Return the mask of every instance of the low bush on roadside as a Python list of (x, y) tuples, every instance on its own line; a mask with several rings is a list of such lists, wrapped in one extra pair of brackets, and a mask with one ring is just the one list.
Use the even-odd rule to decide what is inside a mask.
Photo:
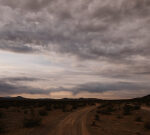
[(142, 117), (141, 116), (137, 116), (135, 119), (135, 121), (140, 122), (142, 122)]
[(31, 118), (24, 118), (23, 125), (24, 127), (29, 128), (35, 127), (41, 125), (41, 119), (38, 117), (33, 117)]
[(48, 114), (48, 112), (46, 110), (42, 109), (40, 110), (39, 111), (39, 115), (42, 116), (47, 116)]
[(20, 109), (17, 109), (17, 112), (21, 112)]
[(1, 119), (4, 115), (3, 112), (0, 111), (0, 117)]
[(148, 121), (144, 123), (144, 127), (149, 130), (150, 130), (150, 121)]
[(124, 104), (123, 110), (123, 114), (126, 115), (130, 115), (132, 110), (133, 110), (133, 107), (130, 105), (126, 104), (125, 106)]
[(95, 115), (95, 120), (99, 121), (100, 119), (98, 114)]
[(141, 106), (136, 104), (137, 105), (133, 105), (125, 104), (123, 108), (123, 114), (126, 115), (130, 115), (132, 111), (139, 110), (140, 110)]
[(75, 103), (72, 107), (73, 110), (76, 110), (78, 107)]
[(117, 115), (118, 120), (119, 119), (120, 119), (124, 118), (120, 115)]
[(51, 105), (46, 105), (45, 108), (47, 111), (51, 111), (52, 109)]
[(134, 105), (133, 109), (136, 110), (140, 110), (141, 108), (141, 106), (139, 105)]
[(116, 110), (114, 108), (113, 106), (108, 106), (99, 110), (97, 110), (97, 113), (100, 113), (105, 115), (109, 115)]
[(3, 134), (5, 132), (5, 128), (4, 123), (3, 124), (0, 120), (0, 134)]
[(35, 114), (35, 112), (33, 108), (30, 109), (30, 114), (34, 116)]
[(96, 124), (94, 120), (91, 125), (92, 126), (96, 126)]
[(28, 114), (28, 110), (24, 110), (24, 114)]
[(109, 105), (105, 103), (102, 104), (97, 107), (97, 109), (105, 108), (105, 107)]

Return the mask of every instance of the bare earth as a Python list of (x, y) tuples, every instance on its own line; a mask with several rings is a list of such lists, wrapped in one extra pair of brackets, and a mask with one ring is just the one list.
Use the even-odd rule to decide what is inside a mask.
[(93, 110), (96, 107), (87, 107), (82, 109), (81, 109), (70, 114), (61, 121), (55, 128), (52, 133), (48, 134), (51, 135), (90, 135), (90, 134), (87, 127), (87, 120), (89, 112)]
[(141, 109), (148, 111), (150, 111), (150, 107), (144, 106), (142, 106)]
[[(1, 121), (3, 122), (6, 127), (6, 133), (1, 133), (4, 135), (117, 135), (115, 134), (122, 135), (150, 135), (150, 129), (146, 129), (145, 127), (145, 123), (150, 121), (150, 116), (149, 118), (150, 111), (150, 107), (145, 105), (142, 105), (140, 109), (136, 110), (133, 110), (130, 114), (126, 115), (123, 112), (123, 106), (126, 104), (120, 104), (122, 105), (115, 104), (112, 106), (108, 104), (108, 105), (103, 108), (101, 108), (101, 104), (98, 105), (95, 105), (91, 106), (87, 105), (81, 108), (81, 107), (77, 109), (68, 111), (63, 111), (60, 109), (54, 109), (50, 111), (48, 111), (48, 115), (44, 116), (38, 116), (42, 118), (42, 120), (41, 125), (30, 128), (27, 128), (23, 126), (23, 119), (28, 116), (32, 117), (28, 108), (28, 114), (23, 113), (25, 109), (24, 109), (16, 107), (11, 107), (7, 109), (1, 109), (1, 112), (5, 113), (4, 117), (1, 117)], [(101, 113), (101, 110), (111, 107), (117, 109), (112, 112), (113, 113), (107, 114), (107, 112)], [(40, 108), (34, 108), (34, 115), (38, 114)], [(138, 118), (139, 116), (140, 120)]]

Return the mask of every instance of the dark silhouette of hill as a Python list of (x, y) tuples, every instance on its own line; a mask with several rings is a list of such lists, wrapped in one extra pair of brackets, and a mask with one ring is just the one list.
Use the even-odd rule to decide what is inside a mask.
[(150, 95), (147, 95), (147, 96), (131, 99), (115, 100), (105, 100), (93, 98), (85, 98), (73, 99), (69, 98), (59, 99), (33, 99), (25, 98), (20, 96), (14, 97), (0, 97), (0, 108), (7, 108), (11, 106), (43, 106), (47, 105), (54, 104), (57, 106), (62, 106), (68, 104), (74, 105), (76, 106), (80, 106), (88, 104), (92, 104), (106, 102), (115, 102), (113, 103), (122, 102), (131, 102), (146, 103), (150, 104)]

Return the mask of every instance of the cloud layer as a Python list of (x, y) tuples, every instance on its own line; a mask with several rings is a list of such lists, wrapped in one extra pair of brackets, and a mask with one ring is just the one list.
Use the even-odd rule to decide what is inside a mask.
[[(0, 10), (1, 14), (0, 19), (0, 50), (21, 54), (32, 55), (45, 55), (50, 60), (46, 66), (45, 60), (37, 60), (41, 64), (40, 67), (44, 65), (45, 74), (42, 70), (37, 74), (43, 79), (47, 79), (47, 89), (59, 88), (59, 87), (75, 91), (99, 92), (103, 91), (120, 90), (128, 89), (129, 90), (134, 90), (149, 89), (149, 87), (145, 86), (149, 81), (150, 65), (150, 40), (149, 36), (150, 30), (150, 0), (118, 0), (114, 1), (110, 0), (92, 0), (94, 1), (86, 0), (87, 1), (79, 0), (75, 1), (71, 0), (12, 0), (0, 0)], [(19, 73), (15, 76), (12, 77), (15, 79), (8, 81), (21, 81), (23, 85), (28, 85), (27, 80), (35, 85), (37, 83), (43, 80), (36, 80), (37, 76), (33, 73), (29, 75), (29, 72), (25, 69), (20, 69), (21, 73)], [(61, 72), (49, 73), (47, 65), (61, 68)], [(21, 74), (26, 72), (26, 78), (17, 78), (17, 76), (21, 76)], [(8, 74), (2, 75), (7, 76), (3, 78), (4, 82), (9, 76)], [(0, 86), (2, 91), (5, 86)], [(32, 69), (34, 65), (30, 65), (30, 69)], [(7, 72), (12, 72), (9, 68)], [(56, 86), (50, 86), (52, 83)], [(42, 81), (41, 86), (44, 86)], [(58, 80), (58, 87), (56, 80)], [(60, 77), (62, 80), (59, 81)]]

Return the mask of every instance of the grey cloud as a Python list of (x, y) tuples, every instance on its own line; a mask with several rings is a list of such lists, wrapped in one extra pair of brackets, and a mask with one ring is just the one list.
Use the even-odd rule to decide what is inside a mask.
[(62, 87), (56, 88), (52, 88), (48, 90), (47, 89), (47, 93), (49, 90), (49, 93), (53, 92), (62, 91), (68, 91), (73, 93), (74, 94), (80, 93), (83, 92), (97, 93), (101, 93), (111, 91), (117, 91), (128, 90), (132, 92), (133, 91), (145, 90), (149, 90), (150, 88), (150, 87), (149, 83), (145, 83), (133, 82), (123, 82), (107, 83), (98, 83), (100, 82), (94, 83), (92, 82), (91, 84), (89, 81), (89, 83), (78, 85), (74, 87), (69, 89), (67, 88)]
[(7, 83), (3, 81), (0, 81), (0, 95), (5, 95), (20, 94), (47, 94), (50, 92), (45, 90), (39, 89), (38, 89), (30, 87), (20, 86)]
[(45, 90), (44, 90), (37, 88), (27, 87), (19, 85), (18, 85), (7, 83), (4, 81), (0, 81), (0, 94), (3, 95), (20, 94), (50, 94), (51, 92), (55, 92), (68, 91), (73, 93), (74, 94), (78, 94), (82, 92), (99, 93), (101, 93), (111, 91), (118, 91), (127, 90), (132, 92), (133, 91), (144, 90), (148, 90), (150, 89), (150, 85), (145, 83), (144, 84), (136, 82), (125, 82), (107, 83), (101, 83), (97, 82), (93, 83), (88, 83), (79, 85), (72, 88), (66, 88), (62, 87), (56, 88), (52, 88)]
[(40, 78), (26, 77), (8, 77), (6, 78), (1, 78), (0, 80), (2, 81), (9, 82), (13, 82), (13, 83), (22, 81), (26, 82), (27, 81), (31, 82), (34, 81), (44, 80)]
[(34, 52), (39, 50), (37, 50), (32, 48), (32, 47), (20, 44), (16, 45), (15, 43), (11, 43), (8, 45), (9, 44), (4, 44), (0, 45), (0, 49), (8, 51), (16, 52), (23, 53), (34, 53), (32, 52), (36, 53)]
[(150, 75), (150, 72), (135, 72), (135, 74), (146, 75)]
[(106, 1), (106, 4), (100, 5), (100, 7), (93, 11), (93, 15), (96, 17), (101, 18), (106, 18), (108, 22), (109, 21), (114, 22), (119, 22), (123, 20), (125, 20), (129, 18), (131, 19), (131, 17), (135, 18), (136, 17), (140, 17), (147, 16), (149, 14), (149, 10), (150, 2), (147, 0), (143, 1), (139, 0), (134, 0), (131, 2), (130, 0), (126, 0), (120, 1), (122, 0), (116, 0), (118, 1), (114, 2), (109, 1), (109, 5)]
[[(32, 53), (38, 49), (34, 47), (37, 46), (42, 50), (47, 50), (51, 48), (49, 51), (54, 51), (71, 55), (75, 55), (79, 58), (88, 59), (98, 59), (96, 58), (116, 59), (129, 57), (133, 55), (143, 55), (141, 56), (149, 55), (149, 39), (147, 34), (149, 31), (150, 27), (148, 24), (150, 9), (150, 5), (148, 0), (141, 1), (139, 0), (135, 0), (131, 2), (128, 0), (117, 0), (116, 3), (108, 0), (107, 2), (99, 1), (81, 3), (81, 6), (72, 1), (53, 1), (49, 5), (49, 1), (45, 0), (37, 1), (33, 0), (25, 2), (21, 1), (17, 2), (19, 4), (12, 4), (16, 2), (4, 1), (2, 0), (2, 4), (7, 5), (11, 7), (16, 6), (16, 12), (20, 12), (18, 9), (25, 11), (16, 15), (11, 16), (13, 21), (6, 24), (0, 32), (1, 41), (0, 42), (0, 48), (3, 49), (22, 53), (23, 51), (25, 52)], [(30, 9), (36, 10), (40, 11), (37, 14), (30, 12)], [(66, 8), (65, 3), (68, 2), (69, 9)], [(84, 11), (80, 13), (75, 10), (76, 9)], [(129, 26), (127, 25), (132, 23), (133, 28)], [(40, 10), (43, 6), (46, 10)], [(143, 15), (139, 17), (138, 14), (145, 14)], [(67, 21), (63, 18), (70, 18)], [(143, 41), (139, 43), (139, 38)], [(5, 45), (3, 45), (3, 40), (5, 40)], [(13, 44), (7, 41), (15, 42)], [(22, 4), (25, 8), (22, 9)], [(126, 28), (122, 31), (121, 28)], [(32, 22), (28, 21), (32, 19)], [(27, 43), (30, 46), (26, 46)]]
[[(0, 28), (0, 50), (6, 50), (21, 53), (34, 53), (47, 51), (51, 52), (52, 51), (63, 54), (76, 56), (78, 58), (84, 60), (102, 60), (112, 62), (121, 62), (126, 64), (127, 61), (131, 61), (134, 63), (136, 62), (131, 57), (136, 55), (144, 57), (149, 58), (150, 47), (149, 46), (150, 42), (148, 34), (150, 30), (150, 16), (149, 18), (150, 10), (150, 4), (149, 0), (133, 0), (132, 2), (129, 0), (117, 0), (115, 3), (110, 0), (104, 1), (100, 0), (81, 2), (79, 5), (78, 1), (72, 1), (62, 0), (52, 1), (44, 0), (38, 1), (32, 0), (22, 1), (17, 1), (1, 0), (1, 8), (4, 17), (0, 23), (3, 27)], [(11, 9), (5, 11), (6, 6), (10, 7)], [(4, 19), (6, 14), (10, 19)], [(39, 12), (31, 12), (37, 10)], [(12, 8), (16, 9), (13, 12)]]
[[(85, 64), (84, 66), (88, 68), (88, 62), (86, 66), (86, 61), (92, 61), (97, 62), (103, 61), (110, 64), (115, 64), (115, 67), (112, 67), (112, 70), (108, 69), (99, 72), (95, 71), (90, 72), (90, 76), (98, 75), (104, 77), (122, 79), (139, 78), (145, 74), (149, 74), (150, 44), (149, 32), (150, 32), (150, 0), (116, 0), (115, 2), (111, 0), (93, 0), (95, 1), (88, 0), (84, 1), (78, 0), (77, 1), (69, 0), (0, 0), (0, 10), (1, 14), (0, 19), (0, 50), (2, 50), (20, 53), (32, 54), (37, 53), (49, 54), (54, 51), (58, 54), (70, 56), (76, 56), (72, 58), (77, 58), (78, 63)], [(92, 92), (92, 90), (100, 92), (103, 91), (112, 90), (111, 87), (115, 90), (124, 89), (122, 88), (139, 90), (140, 89), (149, 88), (142, 85), (128, 83), (104, 84), (99, 83), (91, 84), (90, 82), (90, 86), (87, 84), (78, 86), (72, 89), (77, 92), (86, 90)], [(9, 82), (26, 81), (35, 81), (34, 79), (20, 78), (8, 79)], [(101, 68), (101, 64), (96, 67)], [(65, 90), (65, 88), (60, 88), (61, 90)], [(119, 66), (124, 67), (122, 70)]]
[(50, 91), (46, 91), (42, 89), (29, 87), (27, 86), (20, 85), (18, 82), (28, 82), (26, 81), (30, 82), (42, 80), (42, 79), (30, 77), (9, 77), (5, 78), (0, 78), (0, 95), (4, 95), (19, 94), (48, 94), (49, 92)]
[(17, 0), (13, 1), (7, 0), (1, 0), (1, 3), (5, 5), (6, 6), (8, 6), (12, 8), (19, 8), (17, 7), (22, 8), (28, 10), (35, 11), (33, 12), (39, 11), (43, 8), (48, 6), (51, 1), (54, 1), (52, 0), (29, 0), (23, 1)]
[(125, 90), (126, 91), (130, 91), (132, 94), (132, 91), (147, 90), (149, 90), (150, 88), (150, 87), (149, 83), (145, 83), (133, 82), (120, 82), (106, 83), (108, 82), (103, 83), (97, 82), (93, 83), (89, 82), (90, 83), (81, 84), (76, 86), (72, 88), (66, 88), (62, 87), (58, 88), (49, 89), (50, 93), (53, 92), (67, 91), (71, 92), (76, 95), (77, 94), (81, 93), (82, 92), (99, 93), (103, 93), (111, 91), (113, 92), (114, 91), (119, 91), (117, 92)]
[(114, 83), (89, 83), (80, 85), (76, 87), (74, 92), (77, 93), (82, 91), (93, 92), (99, 92), (115, 91), (128, 90), (132, 91), (133, 89), (134, 91), (141, 90), (148, 90), (150, 89), (150, 85), (149, 84), (145, 84), (134, 82), (118, 82)]

